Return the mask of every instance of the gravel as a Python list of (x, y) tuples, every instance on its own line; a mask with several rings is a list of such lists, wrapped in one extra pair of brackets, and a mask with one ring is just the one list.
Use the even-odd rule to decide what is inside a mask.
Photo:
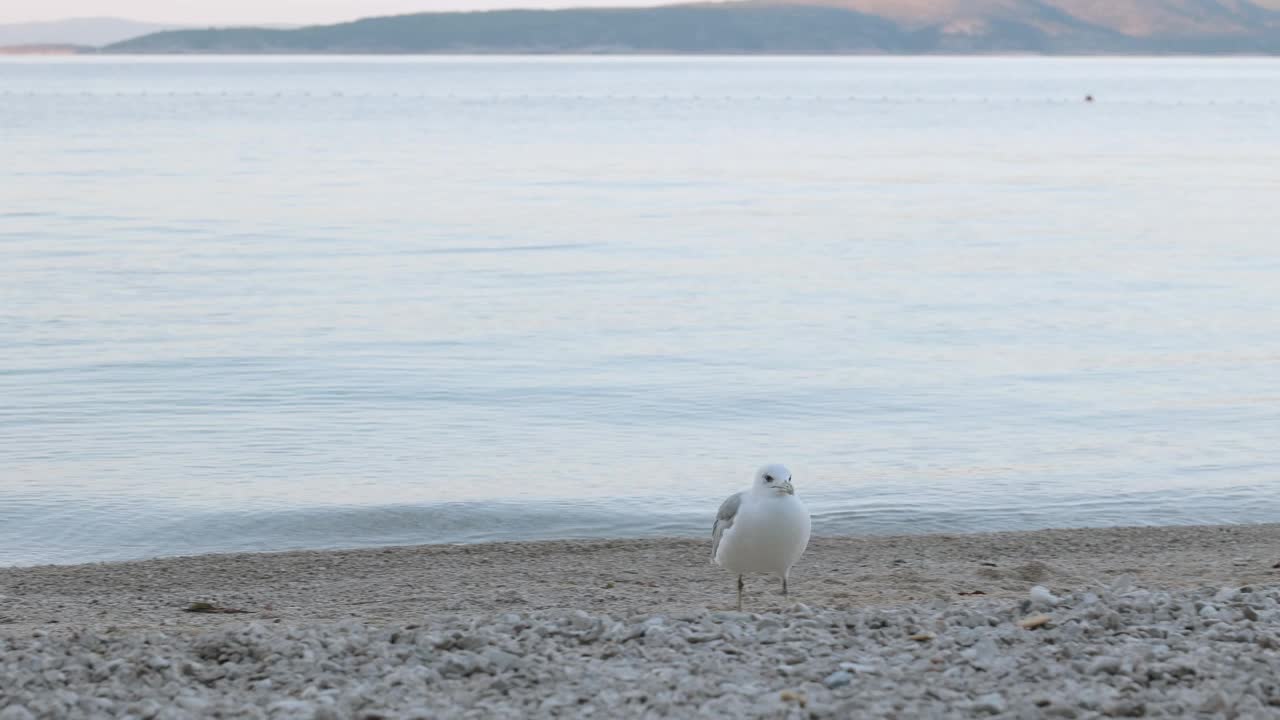
[[(1038, 587), (1018, 598), (918, 602), (878, 608), (816, 609), (801, 604), (762, 614), (693, 609), (659, 614), (612, 614), (572, 609), (426, 617), (419, 623), (296, 620), (240, 621), (196, 631), (103, 627), (40, 629), (0, 638), (0, 720), (47, 718), (391, 718), (588, 717), (913, 718), (1280, 717), (1280, 585), (1149, 591), (1126, 576), (1086, 590)], [(1025, 624), (1035, 614), (1049, 619)]]

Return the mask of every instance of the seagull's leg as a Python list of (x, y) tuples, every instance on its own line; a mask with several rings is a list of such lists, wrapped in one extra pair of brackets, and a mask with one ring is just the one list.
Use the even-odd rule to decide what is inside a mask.
[(782, 589), (784, 598), (788, 597), (788, 573), (784, 573), (782, 580)]
[(737, 603), (737, 609), (740, 613), (743, 609), (743, 598), (744, 584), (743, 577), (741, 574), (738, 576), (737, 587), (738, 598)]

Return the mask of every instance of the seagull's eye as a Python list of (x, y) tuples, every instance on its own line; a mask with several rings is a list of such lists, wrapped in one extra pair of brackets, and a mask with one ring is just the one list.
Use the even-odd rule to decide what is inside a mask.
[(768, 483), (772, 483), (774, 479), (773, 478), (772, 476), (766, 474), (765, 478), (765, 482)]

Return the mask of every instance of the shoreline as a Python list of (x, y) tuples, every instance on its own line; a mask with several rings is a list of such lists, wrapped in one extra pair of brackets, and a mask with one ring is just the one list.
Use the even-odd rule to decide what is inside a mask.
[[(369, 549), (201, 555), (112, 563), (0, 568), (0, 635), (62, 627), (162, 628), (192, 631), (244, 621), (331, 621), (400, 622), (427, 617), (571, 609), (628, 614), (730, 609), (734, 602), (733, 577), (709, 563), (709, 539), (664, 538), (625, 540), (571, 540), (393, 547)], [(923, 601), (1022, 597), (1035, 584), (1062, 591), (1087, 589), (1127, 575), (1143, 586), (1165, 588), (1280, 583), (1280, 524), (1043, 530), (968, 534), (815, 537), (792, 575), (792, 603), (835, 609), (885, 607)], [(745, 610), (760, 612), (785, 607), (775, 579), (749, 577)], [(232, 615), (203, 615), (184, 611), (194, 602), (247, 611)]]
[[(774, 583), (756, 577), (749, 585), (746, 612), (734, 612), (732, 578), (707, 562), (707, 540), (560, 541), (196, 557), (84, 566), (0, 569), (0, 667), (6, 668), (0, 711), (2, 720), (120, 717), (339, 720), (343, 718), (608, 717), (844, 718), (849, 717), (1264, 717), (1280, 709), (1280, 569), (1280, 524), (815, 539), (792, 577), (794, 596), (784, 603)], [(187, 613), (198, 602), (246, 614)]]

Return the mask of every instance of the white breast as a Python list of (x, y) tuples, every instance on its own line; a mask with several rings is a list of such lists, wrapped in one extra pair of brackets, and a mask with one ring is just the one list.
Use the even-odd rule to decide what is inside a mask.
[(799, 499), (792, 495), (770, 496), (746, 493), (731, 526), (723, 533), (715, 560), (718, 565), (734, 573), (766, 573), (785, 576), (802, 555), (810, 537), (810, 516)]

